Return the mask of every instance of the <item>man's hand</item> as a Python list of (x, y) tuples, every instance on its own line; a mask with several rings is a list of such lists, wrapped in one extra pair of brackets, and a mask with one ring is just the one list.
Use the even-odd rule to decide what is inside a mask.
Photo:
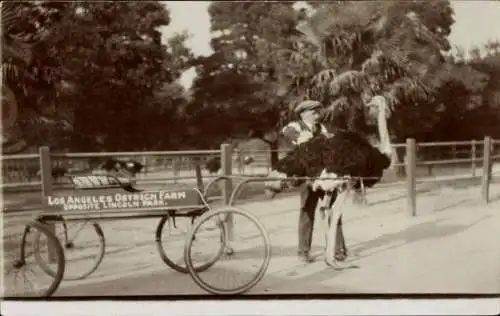
[(325, 135), (327, 138), (330, 138), (334, 136), (334, 133), (327, 132)]
[(306, 142), (312, 138), (313, 136), (313, 134), (311, 132), (307, 131), (303, 131), (297, 139), (296, 142), (297, 145)]

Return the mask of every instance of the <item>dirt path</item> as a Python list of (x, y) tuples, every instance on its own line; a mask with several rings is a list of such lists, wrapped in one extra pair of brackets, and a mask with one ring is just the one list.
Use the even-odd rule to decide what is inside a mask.
[[(500, 293), (500, 239), (495, 237), (500, 226), (500, 185), (496, 184), (492, 186), (493, 202), (488, 205), (481, 205), (479, 201), (479, 188), (459, 189), (443, 188), (421, 193), (418, 198), (418, 216), (410, 217), (405, 211), (405, 188), (371, 191), (368, 197), (370, 205), (365, 207), (349, 207), (345, 212), (345, 231), (348, 245), (352, 254), (350, 262), (359, 268), (337, 271), (327, 268), (322, 260), (320, 235), (317, 229), (313, 243), (319, 261), (308, 265), (299, 264), (295, 258), (298, 197), (292, 197), (278, 200), (257, 202), (241, 206), (258, 216), (268, 230), (272, 244), (272, 260), (265, 277), (249, 293), (268, 294), (301, 293)], [(87, 295), (132, 295), (205, 294), (188, 276), (178, 273), (165, 266), (159, 257), (153, 239), (156, 220), (110, 222), (103, 225), (108, 245), (106, 257), (97, 271), (85, 280), (63, 282), (56, 295), (72, 296)], [(241, 279), (249, 273), (242, 268), (247, 265), (232, 261), (221, 269), (217, 264), (206, 273), (219, 277), (231, 271)], [(180, 242), (175, 249), (182, 250)]]

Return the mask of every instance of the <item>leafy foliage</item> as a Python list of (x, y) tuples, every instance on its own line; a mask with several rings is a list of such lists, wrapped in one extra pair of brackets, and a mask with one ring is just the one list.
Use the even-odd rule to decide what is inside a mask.
[[(276, 74), (274, 51), (294, 33), (297, 20), (296, 13), (292, 7), (293, 3), (281, 2), (229, 2), (215, 1), (210, 4), (209, 9), (214, 37), (211, 42), (214, 53), (210, 56), (200, 58), (194, 63), (198, 76), (193, 85), (192, 91), (193, 99), (189, 107), (191, 131), (190, 136), (202, 147), (218, 146), (221, 141), (229, 141), (240, 138), (258, 138), (268, 143), (271, 149), (276, 150), (278, 145), (278, 130), (289, 120), (288, 101), (284, 96), (279, 94), (279, 79)], [(271, 162), (277, 161), (277, 152), (272, 152)], [(215, 119), (232, 124), (212, 124)]]
[(13, 144), (13, 146), (3, 146), (8, 151), (15, 147), (14, 151), (22, 150), (28, 146), (24, 139), (38, 134), (44, 137), (55, 127), (62, 127), (39, 112), (43, 104), (53, 103), (57, 96), (57, 83), (60, 78), (60, 72), (54, 63), (55, 59), (52, 51), (46, 49), (45, 43), (58, 27), (62, 16), (69, 6), (65, 3), (40, 2), (7, 2), (2, 5), (2, 60), (3, 90), (11, 92), (8, 97), (2, 101), (3, 112), (16, 113), (8, 118), (9, 122), (2, 130), (4, 140), (6, 145)]
[(285, 113), (284, 100), (276, 94), (277, 86), (277, 80), (271, 52), (276, 48), (276, 44), (286, 40), (289, 34), (294, 31), (296, 20), (295, 13), (292, 7), (292, 3), (247, 2), (231, 3), (214, 1), (209, 8), (212, 24), (212, 30), (216, 35), (211, 42), (214, 52), (213, 56), (199, 60), (198, 67), (199, 78), (194, 85), (195, 100), (204, 100), (205, 105), (211, 107), (220, 107), (231, 117), (239, 122), (234, 132), (239, 135), (246, 134), (266, 139), (267, 132), (276, 128), (281, 122)]
[[(17, 77), (14, 84), (16, 95), (21, 106), (22, 117), (19, 121), (26, 139), (33, 144), (54, 144), (45, 133), (32, 133), (35, 129), (31, 128), (35, 122), (47, 122), (51, 125), (71, 126), (72, 130), (66, 138), (59, 129), (52, 129), (54, 138), (68, 140), (66, 144), (80, 150), (122, 150), (144, 148), (147, 135), (151, 126), (145, 123), (152, 117), (161, 117), (164, 123), (169, 120), (165, 105), (176, 107), (165, 93), (158, 93), (167, 85), (174, 82), (188, 65), (193, 54), (183, 45), (188, 35), (180, 33), (163, 44), (159, 28), (169, 24), (170, 18), (167, 8), (160, 2), (134, 2), (128, 3), (98, 2), (94, 3), (80, 2), (54, 3), (50, 2), (14, 3), (10, 12), (16, 13), (16, 19), (10, 19), (12, 32), (28, 34), (23, 37), (40, 38), (35, 44), (30, 46), (31, 58), (24, 67), (19, 61), (16, 65), (22, 77)], [(145, 107), (144, 103), (157, 105)]]
[(343, 112), (349, 111), (348, 116), (358, 115), (363, 103), (375, 95), (384, 95), (394, 111), (399, 104), (429, 99), (436, 85), (433, 79), (437, 71), (443, 63), (440, 51), (449, 49), (449, 44), (446, 39), (453, 21), (451, 17), (452, 12), (447, 1), (438, 1), (432, 3), (425, 1), (373, 1), (369, 2), (343, 1), (316, 5), (316, 12), (296, 27), (301, 33), (290, 47), (282, 48), (278, 54), (280, 58), (276, 64), (281, 75), (283, 85), (289, 94), (299, 101), (308, 98), (317, 99), (328, 105), (326, 120), (331, 121)]

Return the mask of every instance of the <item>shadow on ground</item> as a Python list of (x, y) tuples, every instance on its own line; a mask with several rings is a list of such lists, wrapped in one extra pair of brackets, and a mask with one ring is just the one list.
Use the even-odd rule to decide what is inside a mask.
[[(484, 221), (492, 217), (491, 215), (486, 215), (471, 223), (464, 225), (438, 224), (446, 219), (441, 219), (417, 224), (396, 233), (384, 234), (368, 241), (365, 241), (356, 245), (351, 245), (354, 254), (360, 259), (369, 256), (362, 256), (362, 252), (373, 248), (377, 248), (386, 244), (390, 244), (398, 241), (402, 241), (405, 243), (398, 245), (389, 247), (380, 251), (387, 251), (398, 247), (405, 246), (418, 241), (430, 239), (436, 239), (455, 235), (465, 231), (479, 223)], [(370, 256), (374, 254), (379, 252), (371, 252)]]

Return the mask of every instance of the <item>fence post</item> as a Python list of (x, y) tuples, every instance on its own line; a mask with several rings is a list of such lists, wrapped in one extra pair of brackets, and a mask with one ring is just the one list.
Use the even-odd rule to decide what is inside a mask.
[(174, 184), (176, 184), (178, 183), (179, 171), (180, 167), (179, 166), (180, 162), (180, 158), (176, 156), (175, 155), (172, 159), (172, 169), (174, 177)]
[(490, 144), (491, 142), (490, 151), (490, 160), (488, 172), (489, 176), (488, 175), (490, 183), (491, 183), (492, 179), (494, 159), (495, 153), (495, 143), (494, 139), (490, 137)]
[(471, 152), (472, 164), (471, 162), (472, 176), (475, 177), (476, 175), (476, 155), (477, 157), (476, 150), (476, 141), (477, 140), (473, 139), (471, 145)]
[[(221, 166), (222, 176), (226, 176), (230, 177), (232, 174), (232, 148), (231, 144), (221, 144)], [(225, 205), (229, 205), (229, 201), (232, 191), (232, 180), (222, 181), (222, 189), (223, 201)], [(226, 219), (227, 231), (227, 236), (229, 241), (234, 240), (234, 223), (233, 219), (232, 214), (228, 214)]]
[[(40, 147), (39, 150), (40, 167), (41, 175), (41, 195), (43, 205), (45, 206), (47, 196), (52, 195), (53, 190), (52, 175), (52, 166), (49, 147)], [(48, 260), (51, 264), (57, 262), (57, 253), (54, 247), (55, 246), (50, 243), (47, 244)], [(55, 224), (52, 222), (45, 223), (45, 225), (50, 231), (56, 235)]]
[(40, 167), (41, 173), (42, 198), (52, 194), (52, 167), (51, 162), (50, 151), (49, 147), (40, 147), (39, 150)]
[(416, 144), (415, 139), (409, 137), (406, 141), (406, 162), (407, 184), (407, 192), (408, 196), (407, 201), (407, 210), (412, 216), (416, 216)]
[(146, 156), (144, 156), (146, 155), (142, 156), (142, 163), (144, 167), (143, 167), (144, 169), (142, 171), (143, 174), (147, 174), (148, 170), (146, 169), (148, 169), (148, 165)]
[(491, 176), (491, 143), (492, 145), (491, 137), (487, 136), (484, 139), (483, 155), (483, 159), (482, 188), (482, 199), (484, 203), (489, 203), (489, 188)]

